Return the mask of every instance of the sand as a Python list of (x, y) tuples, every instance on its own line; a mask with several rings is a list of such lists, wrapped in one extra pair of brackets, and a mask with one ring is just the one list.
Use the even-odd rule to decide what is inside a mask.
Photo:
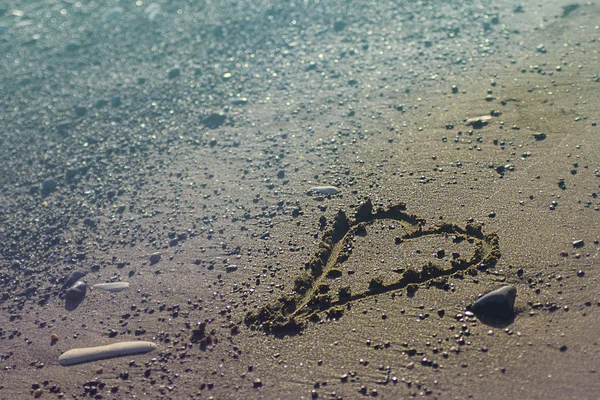
[[(35, 1), (0, 4), (0, 188), (0, 398), (101, 396), (105, 398), (326, 398), (595, 399), (600, 391), (598, 332), (600, 328), (600, 169), (598, 52), (600, 48), (599, 5), (555, 0), (548, 2), (345, 2), (163, 2), (160, 7), (127, 3)], [(155, 342), (156, 351), (62, 367), (58, 357), (68, 350), (130, 341)], [(516, 287), (515, 318), (500, 324), (483, 321), (465, 310), (482, 294), (507, 284)], [(65, 307), (63, 282), (75, 270), (87, 271), (86, 283), (129, 281), (132, 287), (117, 293), (92, 290), (75, 308)], [(337, 194), (312, 193), (314, 187), (336, 187)]]

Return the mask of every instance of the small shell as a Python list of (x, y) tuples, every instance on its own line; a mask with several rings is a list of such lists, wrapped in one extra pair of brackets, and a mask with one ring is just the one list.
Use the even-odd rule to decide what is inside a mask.
[(484, 116), (475, 117), (467, 119), (465, 123), (469, 126), (475, 126), (473, 127), (486, 125), (488, 121), (492, 119), (493, 118), (489, 115), (482, 115)]
[(131, 342), (122, 342), (103, 346), (84, 348), (79, 348), (70, 350), (62, 354), (59, 358), (59, 363), (64, 366), (68, 366), (88, 362), (109, 358), (126, 356), (148, 352), (157, 348), (157, 344), (150, 342), (135, 341)]
[(91, 287), (94, 289), (98, 289), (107, 291), (112, 292), (118, 292), (123, 290), (129, 287), (129, 282), (113, 282), (109, 283), (104, 283), (96, 284)]
[(339, 188), (338, 188), (334, 186), (317, 186), (311, 188), (310, 191), (316, 193), (327, 195), (334, 195), (340, 192)]

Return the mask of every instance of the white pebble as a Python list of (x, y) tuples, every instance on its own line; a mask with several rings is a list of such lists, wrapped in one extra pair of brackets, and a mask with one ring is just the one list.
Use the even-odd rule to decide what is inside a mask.
[(118, 292), (123, 290), (129, 287), (130, 286), (129, 282), (113, 282), (109, 283), (102, 283), (93, 285), (92, 288), (95, 289), (105, 290), (111, 292)]
[(156, 3), (151, 3), (146, 7), (144, 11), (147, 15), (149, 21), (154, 22), (158, 21), (162, 13), (162, 8), (160, 4)]
[(312, 187), (310, 190), (315, 193), (323, 194), (328, 195), (333, 195), (339, 193), (340, 190), (337, 187), (333, 186), (315, 186), (317, 187)]
[(59, 358), (59, 363), (64, 366), (68, 366), (93, 361), (109, 358), (125, 356), (136, 354), (149, 352), (157, 348), (156, 344), (151, 342), (137, 341), (130, 342), (122, 342), (103, 346), (83, 348), (78, 348), (70, 350), (62, 354)]
[(484, 116), (475, 117), (467, 119), (465, 123), (467, 124), (465, 125), (472, 125), (475, 123), (488, 123), (486, 122), (490, 120), (493, 118), (489, 115), (482, 115)]

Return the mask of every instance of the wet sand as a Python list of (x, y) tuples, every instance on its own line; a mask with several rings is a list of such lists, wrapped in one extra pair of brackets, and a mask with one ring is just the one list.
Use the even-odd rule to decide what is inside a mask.
[[(62, 2), (0, 3), (0, 37), (2, 96), (0, 103), (0, 284), (0, 399), (8, 398), (263, 398), (501, 398), (594, 399), (600, 391), (598, 332), (600, 325), (600, 152), (598, 103), (600, 94), (598, 5), (557, 1), (518, 3), (414, 3), (261, 5), (166, 2), (153, 22), (144, 5), (119, 4), (120, 12), (103, 5)], [(67, 350), (136, 340), (158, 343), (154, 352), (64, 367), (57, 360)], [(515, 319), (494, 325), (464, 313), (477, 296), (507, 284), (517, 288)], [(74, 270), (85, 270), (86, 298), (67, 308), (62, 284)], [(90, 288), (93, 284), (124, 280), (131, 285), (118, 293)], [(330, 195), (311, 192), (315, 186), (335, 186), (340, 192)]]

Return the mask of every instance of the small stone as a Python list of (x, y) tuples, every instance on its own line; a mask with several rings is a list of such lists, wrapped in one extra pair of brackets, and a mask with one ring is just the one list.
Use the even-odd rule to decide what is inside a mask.
[(70, 41), (66, 44), (65, 49), (70, 52), (74, 52), (78, 50), (81, 46), (81, 44), (79, 42), (75, 41)]
[(59, 132), (64, 134), (70, 128), (71, 124), (69, 121), (60, 121), (56, 126), (56, 130)]
[(161, 258), (161, 254), (159, 253), (155, 253), (151, 255), (149, 259), (150, 263), (150, 265), (153, 265), (159, 262)]
[(563, 10), (562, 18), (563, 18), (567, 17), (570, 13), (576, 10), (580, 7), (580, 5), (576, 3), (573, 3), (566, 6), (562, 6)]
[(97, 108), (101, 108), (105, 107), (108, 103), (109, 102), (105, 99), (99, 99), (94, 103), (94, 107)]
[(120, 96), (113, 96), (111, 99), (111, 105), (114, 107), (119, 107), (122, 103)]
[(84, 281), (77, 281), (74, 285), (67, 290), (65, 294), (65, 299), (69, 302), (75, 303), (80, 302), (84, 298), (86, 294), (87, 286)]
[(173, 79), (180, 76), (180, 68), (176, 67), (174, 67), (168, 71), (168, 77), (169, 79)]
[(573, 247), (576, 248), (580, 248), (584, 246), (584, 241), (582, 240), (574, 240), (572, 243)]
[(345, 21), (339, 20), (334, 23), (334, 31), (339, 32), (343, 30), (346, 26), (346, 23), (344, 22)]
[(162, 8), (160, 4), (156, 3), (151, 3), (146, 7), (144, 11), (147, 16), (148, 20), (151, 22), (157, 22), (161, 17), (162, 12)]
[(123, 9), (120, 7), (116, 7), (111, 9), (110, 9), (103, 14), (102, 19), (103, 22), (110, 22), (115, 20), (119, 18), (123, 12)]
[(312, 189), (309, 190), (314, 193), (322, 194), (327, 195), (333, 195), (337, 194), (339, 191), (338, 187), (332, 186), (318, 186), (310, 188)]
[(262, 386), (262, 381), (258, 378), (256, 378), (253, 382), (253, 386), (256, 388), (258, 388)]
[(226, 272), (229, 273), (237, 271), (238, 267), (237, 265), (228, 265), (226, 268)]
[(476, 129), (479, 129), (487, 125), (489, 120), (493, 119), (491, 115), (482, 115), (484, 116), (470, 118), (465, 121), (466, 126), (471, 126)]
[(536, 141), (541, 141), (546, 139), (547, 138), (546, 134), (542, 133), (534, 133), (533, 135)]
[(76, 117), (81, 117), (85, 116), (87, 112), (87, 108), (83, 106), (75, 106), (74, 109), (74, 113)]
[(583, 270), (578, 270), (577, 275), (579, 277), (584, 277), (585, 274)]
[(48, 194), (56, 190), (57, 185), (56, 181), (50, 178), (43, 181), (42, 186), (42, 194)]
[(82, 278), (87, 275), (87, 272), (82, 270), (78, 270), (71, 273), (67, 279), (66, 279), (61, 288), (61, 290), (65, 290), (70, 288), (71, 287), (78, 281)]
[(231, 98), (228, 102), (232, 105), (245, 105), (248, 103), (248, 99), (244, 97), (238, 97), (236, 98)]
[(203, 119), (202, 122), (206, 127), (211, 129), (215, 129), (219, 127), (225, 123), (226, 117), (224, 114), (212, 113)]
[(468, 309), (470, 311), (481, 317), (502, 320), (510, 320), (514, 315), (514, 304), (516, 296), (516, 288), (512, 286), (504, 286), (486, 294), (474, 302)]

